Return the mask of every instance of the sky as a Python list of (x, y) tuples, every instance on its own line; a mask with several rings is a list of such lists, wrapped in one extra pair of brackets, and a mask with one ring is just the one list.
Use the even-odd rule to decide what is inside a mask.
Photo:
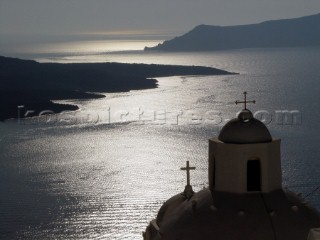
[(0, 0), (0, 37), (25, 39), (30, 38), (40, 38), (45, 36), (84, 37), (93, 37), (98, 35), (107, 36), (155, 36), (160, 35), (177, 36), (190, 30), (199, 24), (220, 25), (224, 26), (254, 23), (275, 19), (292, 18), (320, 13), (320, 0), (315, 0)]

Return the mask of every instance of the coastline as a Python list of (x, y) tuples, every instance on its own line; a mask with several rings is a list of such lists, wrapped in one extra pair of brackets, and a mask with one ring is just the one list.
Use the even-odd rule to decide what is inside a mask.
[[(52, 103), (53, 100), (89, 99), (104, 98), (99, 92), (127, 92), (131, 90), (139, 90), (155, 88), (159, 85), (155, 77), (183, 76), (192, 75), (196, 76), (211, 75), (230, 75), (237, 74), (214, 68), (198, 66), (189, 66), (167, 65), (145, 64), (103, 63), (83, 63), (69, 64), (47, 63), (39, 63), (35, 61), (4, 57), (0, 57), (0, 106), (2, 110), (0, 113), (0, 121), (12, 118), (34, 117), (47, 112), (54, 113), (59, 113), (63, 111), (70, 111), (79, 110), (78, 106), (66, 104), (62, 104)], [(31, 109), (28, 113), (22, 114), (18, 113), (19, 108)]]
[(64, 111), (75, 111), (79, 109), (78, 105), (55, 103), (52, 101), (56, 100), (61, 100), (84, 99), (82, 100), (97, 99), (104, 98), (105, 96), (100, 94), (94, 93), (88, 93), (72, 91), (65, 91), (45, 90), (41, 91), (33, 90), (27, 91), (0, 91), (0, 106), (1, 110), (0, 115), (0, 121), (4, 121), (8, 119), (20, 118), (24, 118), (37, 116), (54, 113), (60, 113)]

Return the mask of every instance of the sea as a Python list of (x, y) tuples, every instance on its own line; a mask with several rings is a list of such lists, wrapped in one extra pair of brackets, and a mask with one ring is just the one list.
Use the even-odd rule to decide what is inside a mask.
[[(301, 195), (310, 206), (320, 210), (320, 55), (320, 47), (283, 48), (271, 49), (249, 49), (207, 52), (165, 52), (143, 51), (143, 47), (156, 45), (160, 41), (85, 41), (38, 44), (0, 50), (1, 55), (35, 60), (41, 62), (71, 63), (88, 62), (111, 62), (205, 66), (218, 68), (240, 74), (223, 76), (172, 76), (158, 79), (158, 88), (106, 94), (104, 99), (57, 101), (64, 103), (76, 104), (81, 108), (77, 111), (26, 119), (12, 119), (0, 123), (0, 239), (105, 239), (109, 240), (142, 239), (142, 234), (151, 219), (155, 218), (160, 207), (170, 197), (183, 191), (186, 184), (186, 172), (179, 170), (188, 162), (197, 169), (191, 171), (191, 184), (194, 190), (198, 191), (208, 186), (208, 139), (216, 137), (224, 124), (235, 116), (244, 106), (235, 104), (235, 100), (243, 100), (243, 92), (248, 91), (248, 100), (256, 100), (256, 104), (247, 104), (254, 116), (264, 122), (274, 138), (281, 138), (281, 159), (284, 187)], [(16, 112), (21, 116), (32, 110), (20, 105)]]

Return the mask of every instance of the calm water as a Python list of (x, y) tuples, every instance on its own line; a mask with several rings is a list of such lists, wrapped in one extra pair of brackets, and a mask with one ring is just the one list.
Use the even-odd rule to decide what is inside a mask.
[[(249, 108), (266, 121), (273, 136), (282, 138), (282, 161), (284, 185), (306, 196), (320, 185), (320, 124), (319, 96), (320, 88), (320, 47), (311, 48), (227, 51), (211, 53), (180, 53), (176, 54), (129, 52), (87, 54), (87, 61), (108, 61), (157, 63), (212, 66), (242, 74), (234, 76), (184, 77), (161, 78), (157, 89), (110, 94), (104, 99), (89, 101), (69, 101), (79, 105), (81, 110), (71, 114), (54, 116), (44, 119), (32, 119), (18, 124), (15, 120), (0, 124), (0, 216), (0, 238), (35, 239), (142, 239), (141, 233), (156, 214), (163, 201), (184, 189), (185, 173), (179, 170), (188, 159), (197, 169), (191, 173), (191, 183), (197, 191), (207, 186), (207, 166), (208, 138), (215, 136), (224, 122), (233, 117), (242, 108), (234, 104), (234, 100), (241, 99), (243, 90), (249, 91), (249, 99), (257, 99), (257, 104)], [(86, 54), (51, 53), (46, 55), (33, 53), (33, 58), (41, 61), (80, 62), (86, 59)], [(320, 190), (306, 198), (313, 205), (320, 210)], [(278, 111), (295, 111), (293, 121), (282, 121)]]

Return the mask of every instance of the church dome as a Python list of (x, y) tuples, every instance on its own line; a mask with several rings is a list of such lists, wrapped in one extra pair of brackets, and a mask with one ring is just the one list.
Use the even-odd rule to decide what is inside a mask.
[(230, 120), (222, 129), (218, 137), (219, 140), (225, 143), (240, 144), (263, 143), (273, 141), (270, 133), (266, 126), (260, 121), (254, 118), (250, 110), (245, 109), (240, 112), (237, 118)]
[(233, 240), (252, 239), (266, 240), (275, 239), (276, 236), (283, 240), (296, 240), (307, 239), (309, 229), (318, 227), (320, 222), (320, 218), (317, 211), (303, 203), (299, 197), (291, 192), (282, 190), (278, 190), (268, 194), (249, 194), (251, 195), (216, 192), (212, 192), (208, 189), (204, 189), (194, 194), (190, 199), (183, 198), (183, 194), (177, 195), (167, 202), (162, 210), (164, 210), (166, 217), (162, 218), (160, 225), (157, 226), (158, 231), (148, 239), (155, 240), (170, 240), (174, 239), (189, 240), (193, 240), (197, 239), (202, 240), (212, 239), (219, 240)]
[(162, 223), (166, 221), (168, 216), (168, 213), (170, 213), (180, 206), (180, 205), (193, 196), (194, 193), (192, 189), (191, 185), (186, 185), (184, 192), (176, 195), (171, 198), (164, 203), (160, 209), (157, 216), (156, 221), (159, 227), (160, 226), (161, 228)]
[(244, 108), (236, 119), (231, 120), (223, 127), (218, 138), (209, 139), (209, 156), (208, 167), (209, 187), (197, 192), (193, 191), (190, 182), (190, 170), (195, 170), (195, 167), (190, 167), (188, 160), (185, 167), (179, 169), (187, 171), (187, 183), (184, 192), (174, 196), (164, 203), (159, 212), (156, 219), (152, 220), (143, 234), (144, 240), (206, 240), (210, 239), (219, 240), (272, 240), (276, 239), (287, 240), (298, 240), (307, 239), (310, 229), (319, 228), (320, 224), (320, 215), (316, 210), (309, 206), (297, 195), (287, 190), (282, 188), (281, 161), (280, 152), (280, 139), (272, 139), (267, 127), (260, 121), (254, 118), (252, 113), (246, 107), (247, 103), (256, 101), (247, 101), (244, 91), (244, 101), (236, 101), (236, 103), (244, 103)]
[(160, 209), (157, 215), (156, 221), (159, 226), (161, 226), (164, 221), (166, 220), (167, 214), (171, 212), (182, 204), (186, 199), (186, 198), (183, 193), (181, 193), (174, 196), (165, 202)]

